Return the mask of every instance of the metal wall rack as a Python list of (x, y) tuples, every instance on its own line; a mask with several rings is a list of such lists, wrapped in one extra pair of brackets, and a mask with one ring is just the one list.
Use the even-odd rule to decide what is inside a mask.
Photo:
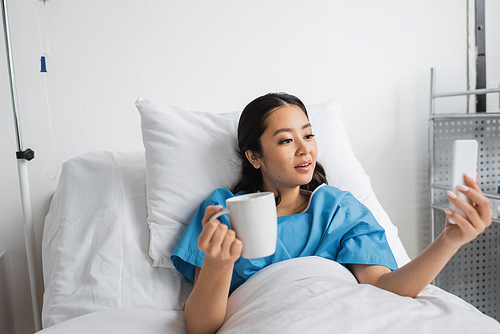
[(431, 69), (431, 82), (429, 128), (429, 179), (430, 201), (431, 233), (432, 240), (443, 231), (446, 216), (442, 210), (448, 207), (449, 203), (446, 196), (446, 190), (451, 189), (451, 176), (452, 144), (455, 139), (476, 139), (479, 145), (478, 168), (478, 183), (483, 192), (490, 200), (494, 212), (492, 218), (493, 223), (483, 234), (473, 241), (465, 245), (459, 250), (435, 279), (434, 284), (443, 289), (460, 297), (476, 307), (484, 313), (500, 321), (500, 219), (496, 214), (496, 205), (500, 205), (500, 197), (497, 193), (500, 182), (500, 113), (493, 113), (439, 114), (435, 113), (435, 99), (454, 96), (479, 95), (494, 93), (500, 93), (500, 88), (488, 89), (481, 89), (450, 93), (435, 94), (435, 69)]

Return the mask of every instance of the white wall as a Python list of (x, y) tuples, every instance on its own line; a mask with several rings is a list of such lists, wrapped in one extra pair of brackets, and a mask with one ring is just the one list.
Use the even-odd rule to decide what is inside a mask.
[[(420, 238), (427, 223), (427, 118), (429, 110), (430, 67), (438, 69), (437, 92), (466, 89), (467, 57), (467, 0), (434, 0), (284, 1), (154, 1), (108, 0), (71, 1), (51, 0), (45, 6), (51, 55), (47, 57), (47, 74), (53, 129), (56, 137), (60, 163), (74, 156), (93, 150), (142, 150), (140, 119), (133, 103), (139, 96), (189, 109), (214, 112), (239, 110), (254, 98), (269, 91), (285, 91), (299, 96), (306, 103), (322, 102), (333, 98), (340, 102), (354, 149), (369, 175), (378, 198), (400, 230), (400, 236), (412, 258), (421, 250)], [(39, 255), (44, 217), (57, 182), (46, 177), (45, 166), (50, 177), (54, 174), (58, 165), (44, 107), (44, 75), (40, 73), (41, 46), (37, 20), (43, 28), (44, 5), (36, 0), (8, 0), (15, 67), (24, 146), (35, 150), (37, 157), (29, 165), (34, 216)], [(19, 189), (15, 155), (16, 147), (10, 101), (5, 53), (0, 51), (0, 185), (0, 250), (8, 250), (14, 302), (16, 334), (33, 332)], [(465, 112), (465, 101), (453, 101), (438, 107)]]

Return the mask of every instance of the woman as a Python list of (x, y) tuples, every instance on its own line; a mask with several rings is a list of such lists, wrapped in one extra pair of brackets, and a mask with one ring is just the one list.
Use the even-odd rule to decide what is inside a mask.
[[(245, 108), (239, 120), (238, 133), (238, 150), (243, 162), (241, 178), (233, 190), (217, 189), (204, 201), (183, 235), (172, 255), (172, 260), (177, 269), (195, 284), (185, 306), (186, 328), (189, 333), (214, 333), (222, 325), (226, 312), (228, 295), (254, 273), (272, 263), (299, 256), (321, 256), (344, 264), (353, 274), (359, 283), (370, 284), (403, 296), (414, 297), (430, 283), (461, 246), (477, 237), (491, 222), (491, 211), (489, 202), (473, 179), (464, 176), (466, 186), (459, 189), (476, 204), (470, 205), (449, 191), (448, 199), (467, 214), (467, 220), (452, 210), (445, 210), (448, 219), (440, 236), (415, 259), (399, 269), (385, 237), (385, 233), (366, 207), (356, 200), (351, 194), (326, 185), (324, 170), (317, 161), (317, 146), (304, 104), (296, 97), (282, 93), (265, 95), (254, 100)], [(268, 190), (275, 193), (277, 205), (278, 223), (278, 239), (276, 253), (268, 258), (251, 260), (240, 258), (243, 244), (235, 235), (226, 216), (220, 217), (220, 221), (209, 219), (222, 209), (225, 199), (242, 193)]]

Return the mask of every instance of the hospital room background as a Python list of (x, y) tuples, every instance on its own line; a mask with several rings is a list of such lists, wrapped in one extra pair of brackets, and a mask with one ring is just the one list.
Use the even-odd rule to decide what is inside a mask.
[[(337, 1), (323, 0), (301, 1), (279, 0), (238, 1), (221, 0), (207, 1), (111, 0), (106, 1), (18, 0), (7, 2), (23, 145), (35, 150), (36, 158), (28, 164), (38, 260), (44, 222), (63, 162), (77, 155), (96, 150), (143, 151), (139, 114), (134, 104), (138, 96), (189, 110), (219, 112), (241, 110), (251, 99), (271, 91), (283, 91), (299, 96), (307, 105), (334, 99), (339, 102), (354, 151), (369, 176), (377, 197), (395, 225), (410, 257), (414, 257), (429, 243), (428, 132), (430, 68), (436, 68), (436, 92), (460, 91), (476, 88), (474, 17), (474, 0), (381, 0)], [(15, 330), (16, 334), (33, 333), (33, 325), (22, 211), (15, 153), (16, 143), (9, 86), (6, 54), (2, 43), (0, 55), (0, 171), (0, 251), (7, 251)], [(487, 87), (500, 87), (500, 2), (486, 0)], [(458, 97), (436, 102), (438, 112), (475, 112), (474, 98)], [(489, 111), (499, 111), (499, 94), (490, 94), (487, 101)], [(46, 73), (40, 70), (44, 55)]]

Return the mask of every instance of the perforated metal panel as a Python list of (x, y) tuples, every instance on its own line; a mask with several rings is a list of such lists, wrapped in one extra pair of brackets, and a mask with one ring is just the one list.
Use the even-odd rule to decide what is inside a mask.
[[(460, 297), (475, 306), (484, 313), (500, 321), (500, 261), (498, 241), (499, 236), (500, 224), (494, 222), (484, 233), (475, 240), (463, 246), (441, 272), (435, 280), (435, 284), (443, 289)], [(445, 216), (441, 209), (436, 214), (436, 232), (440, 233), (444, 227)]]
[[(457, 139), (477, 139), (479, 146), (478, 169), (478, 183), (482, 190), (486, 194), (496, 195), (500, 180), (500, 115), (486, 115), (469, 114), (461, 116), (455, 115), (446, 116), (442, 115), (434, 117), (431, 121), (431, 127), (433, 142), (431, 177), (432, 187), (431, 201), (434, 235), (439, 235), (443, 230), (446, 217), (442, 209), (448, 207), (449, 203), (446, 197), (446, 190), (451, 188), (451, 176), (452, 142)], [(436, 285), (460, 297), (475, 306), (484, 313), (500, 321), (500, 247), (499, 243), (500, 225), (494, 213), (494, 223), (481, 235), (475, 240), (461, 248), (450, 261), (434, 281)], [(498, 202), (494, 199), (490, 199), (495, 213)]]

